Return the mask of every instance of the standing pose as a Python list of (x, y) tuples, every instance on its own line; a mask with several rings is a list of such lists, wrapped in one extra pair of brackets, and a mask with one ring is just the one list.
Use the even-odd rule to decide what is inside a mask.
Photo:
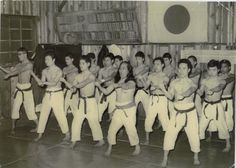
[(91, 66), (91, 61), (89, 57), (83, 56), (82, 56), (80, 60), (80, 68), (82, 72), (77, 75), (73, 84), (74, 87), (79, 88), (80, 98), (78, 111), (75, 114), (72, 123), (72, 128), (71, 139), (72, 143), (71, 145), (72, 149), (75, 146), (76, 142), (81, 140), (81, 133), (82, 125), (84, 121), (85, 117), (87, 119), (92, 132), (94, 142), (95, 141), (99, 141), (96, 145), (96, 146), (100, 146), (104, 144), (103, 136), (101, 127), (99, 121), (98, 105), (95, 96), (95, 77), (89, 70), (90, 64)]
[(162, 124), (163, 130), (166, 131), (169, 123), (168, 109), (167, 104), (167, 99), (166, 97), (160, 89), (160, 85), (163, 85), (163, 82), (166, 88), (169, 81), (169, 78), (163, 73), (164, 63), (163, 58), (159, 57), (158, 57), (153, 60), (153, 70), (154, 72), (148, 76), (148, 79), (146, 83), (146, 88), (150, 86), (150, 94), (148, 110), (147, 115), (145, 119), (145, 124), (146, 140), (145, 144), (149, 144), (149, 133), (153, 131), (152, 127), (154, 123), (155, 119), (158, 113), (159, 120)]
[[(108, 87), (110, 85), (114, 83), (114, 77), (116, 73), (117, 70), (113, 67), (114, 56), (111, 52), (104, 57), (104, 62), (103, 60), (104, 66), (102, 69), (100, 69), (98, 77), (98, 82), (104, 86), (104, 87)], [(111, 117), (111, 114), (115, 107), (115, 92), (111, 92), (109, 95), (105, 95), (102, 93), (100, 97), (100, 100), (98, 105), (99, 111), (99, 121), (102, 121), (102, 118), (103, 114), (108, 107), (108, 112), (110, 115)]]
[(147, 80), (148, 72), (149, 72), (149, 68), (148, 66), (144, 64), (145, 58), (145, 56), (143, 52), (139, 51), (135, 54), (137, 65), (134, 69), (133, 73), (136, 80), (136, 83), (137, 89), (135, 93), (135, 102), (137, 106), (141, 102), (144, 108), (145, 114), (147, 113), (149, 96), (148, 91), (144, 89), (144, 81)]
[(168, 92), (163, 84), (160, 86), (165, 95), (170, 99), (174, 99), (174, 111), (171, 117), (170, 122), (166, 131), (164, 139), (164, 156), (162, 164), (163, 167), (166, 167), (167, 165), (169, 151), (174, 149), (175, 144), (178, 134), (183, 127), (188, 137), (192, 153), (194, 151), (194, 165), (199, 165), (200, 163), (198, 158), (198, 154), (200, 151), (200, 143), (198, 131), (198, 118), (193, 99), (194, 99), (194, 94), (197, 88), (194, 82), (190, 79), (189, 79), (188, 75), (191, 70), (191, 63), (186, 59), (181, 59), (178, 63), (178, 78), (173, 80), (170, 84)]
[(66, 86), (64, 90), (64, 108), (66, 115), (70, 107), (70, 111), (72, 112), (73, 116), (74, 114), (77, 110), (78, 106), (78, 103), (79, 99), (77, 90), (74, 91), (76, 92), (71, 91), (71, 90), (68, 86), (67, 82), (72, 85), (75, 78), (78, 73), (78, 69), (73, 63), (74, 59), (73, 59), (72, 55), (68, 54), (67, 56), (66, 54), (65, 61), (67, 66), (64, 68), (63, 69), (63, 75), (66, 79), (66, 81), (62, 79), (61, 81), (65, 83)]
[[(192, 67), (192, 70), (189, 76), (198, 87), (199, 87), (199, 83), (201, 76), (201, 70), (198, 66), (197, 58), (194, 56), (192, 55), (188, 57), (188, 59), (191, 63)], [(202, 101), (201, 97), (197, 94), (195, 96), (195, 104), (196, 108), (199, 118), (200, 118), (202, 107)]]
[(1, 70), (6, 73), (5, 78), (6, 79), (12, 76), (18, 76), (18, 81), (14, 94), (14, 99), (12, 112), (11, 116), (12, 120), (12, 126), (11, 133), (15, 135), (16, 120), (19, 119), (20, 115), (19, 114), (21, 105), (23, 103), (25, 110), (27, 116), (29, 120), (33, 120), (36, 124), (36, 128), (30, 131), (34, 133), (37, 129), (38, 123), (37, 115), (35, 113), (35, 106), (33, 94), (31, 85), (30, 81), (31, 77), (31, 73), (33, 69), (33, 64), (29, 61), (27, 57), (28, 53), (27, 49), (23, 47), (22, 47), (17, 50), (18, 59), (20, 61), (12, 71), (8, 71), (7, 69), (0, 67)]
[(218, 131), (218, 135), (220, 139), (225, 139), (226, 141), (226, 146), (223, 151), (223, 152), (227, 152), (229, 151), (231, 147), (230, 142), (230, 138), (227, 126), (225, 119), (225, 116), (223, 106), (221, 101), (221, 97), (223, 92), (223, 90), (226, 84), (225, 80), (224, 80), (218, 76), (218, 74), (220, 66), (218, 61), (214, 60), (210, 60), (207, 65), (208, 71), (208, 76), (207, 78), (202, 80), (200, 88), (197, 93), (201, 96), (205, 93), (205, 97), (202, 110), (202, 114), (200, 120), (200, 139), (205, 139), (205, 131), (211, 121)]
[(96, 78), (98, 75), (98, 71), (99, 73), (100, 68), (97, 64), (96, 66), (96, 58), (94, 53), (88, 53), (87, 55), (91, 60), (91, 65), (90, 70), (94, 75)]
[(220, 62), (221, 66), (221, 70), (220, 77), (226, 81), (226, 86), (223, 91), (222, 98), (223, 107), (225, 112), (226, 123), (229, 131), (232, 131), (234, 126), (234, 122), (233, 115), (234, 117), (233, 101), (233, 97), (234, 89), (235, 79), (234, 74), (231, 74), (230, 72), (231, 68), (231, 64), (230, 61), (226, 60), (223, 60)]
[(55, 64), (55, 58), (54, 53), (50, 52), (48, 52), (45, 57), (45, 61), (47, 68), (46, 68), (42, 71), (42, 75), (41, 80), (37, 78), (37, 77), (32, 71), (32, 74), (37, 82), (39, 86), (45, 86), (46, 84), (46, 89), (45, 94), (42, 101), (42, 106), (40, 114), (39, 123), (37, 133), (38, 131), (38, 137), (34, 140), (36, 141), (40, 140), (45, 130), (45, 129), (51, 109), (52, 109), (60, 127), (62, 132), (65, 136), (64, 140), (69, 140), (69, 132), (68, 125), (65, 112), (64, 111), (64, 97), (63, 92), (61, 86), (62, 70), (58, 67)]
[(96, 84), (101, 91), (105, 94), (109, 94), (111, 91), (115, 89), (116, 93), (116, 107), (114, 110), (114, 112), (111, 123), (109, 127), (108, 134), (108, 140), (109, 146), (105, 154), (108, 157), (111, 153), (112, 149), (112, 145), (116, 145), (116, 135), (122, 126), (124, 126), (126, 130), (130, 143), (131, 146), (135, 146), (135, 151), (134, 149), (133, 155), (138, 155), (140, 152), (139, 138), (137, 133), (136, 124), (136, 106), (134, 100), (135, 84), (134, 79), (132, 75), (132, 69), (131, 65), (127, 62), (122, 62), (119, 68), (119, 70), (115, 78), (115, 84), (111, 85), (107, 88), (106, 89), (102, 87), (101, 86), (98, 82)]

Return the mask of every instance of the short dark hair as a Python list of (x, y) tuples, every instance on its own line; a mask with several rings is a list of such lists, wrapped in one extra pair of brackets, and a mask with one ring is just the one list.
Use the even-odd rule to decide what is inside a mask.
[(45, 53), (45, 57), (48, 56), (49, 56), (53, 59), (57, 58), (55, 57), (55, 53), (54, 52), (49, 50), (50, 51), (46, 51)]
[(68, 53), (64, 56), (67, 57), (71, 57), (69, 58), (74, 59), (73, 55), (70, 53)]
[(196, 63), (197, 62), (197, 58), (193, 55), (191, 55), (187, 58), (189, 59), (193, 59)]
[(90, 63), (91, 66), (91, 61), (90, 57), (89, 57), (86, 55), (82, 55), (80, 58), (80, 60), (84, 60), (86, 63)]
[(144, 59), (145, 59), (145, 55), (142, 51), (138, 51), (135, 55), (135, 57), (140, 57)]
[(225, 64), (229, 67), (231, 67), (231, 64), (229, 60), (225, 59), (224, 59), (220, 61), (220, 66), (222, 66), (222, 64)]
[(220, 69), (220, 65), (219, 61), (213, 59), (211, 60), (207, 63), (207, 68), (209, 69), (211, 67), (217, 67), (217, 69)]
[(91, 52), (86, 55), (91, 59), (95, 59), (96, 58), (94, 53)]
[(155, 61), (160, 61), (163, 65), (164, 63), (164, 61), (162, 57), (157, 57), (153, 60), (153, 64)]
[(114, 60), (117, 59), (121, 61), (123, 61), (123, 57), (119, 55), (116, 55), (114, 58)]
[(165, 58), (169, 58), (167, 59), (172, 60), (172, 58), (171, 54), (167, 52), (168, 53), (164, 53), (162, 57), (163, 57), (163, 59)]
[(17, 52), (25, 52), (28, 56), (28, 51), (25, 47), (21, 47), (17, 49)]
[(180, 59), (178, 63), (178, 68), (181, 63), (182, 65), (182, 63), (187, 65), (188, 67), (188, 69), (192, 70), (192, 66), (190, 61), (187, 59)]
[(114, 54), (113, 53), (109, 53), (105, 55), (103, 59), (107, 58), (107, 57), (111, 59), (112, 60), (114, 60)]

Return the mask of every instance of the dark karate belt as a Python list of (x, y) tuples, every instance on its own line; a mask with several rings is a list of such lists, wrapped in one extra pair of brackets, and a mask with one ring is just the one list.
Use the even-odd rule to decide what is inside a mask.
[(15, 99), (18, 92), (20, 92), (22, 95), (22, 99), (23, 103), (25, 99), (24, 96), (24, 92), (27, 91), (32, 91), (32, 86), (30, 86), (30, 87), (25, 89), (21, 89), (17, 87), (16, 86), (16, 90), (13, 97), (15, 98), (13, 99)]
[(226, 103), (224, 111), (227, 112), (228, 110), (228, 104), (227, 100), (232, 100), (234, 98), (232, 97), (227, 97), (223, 98), (222, 96), (221, 100), (225, 100)]
[(50, 91), (46, 90), (46, 94), (49, 94), (49, 100), (51, 97), (52, 93), (62, 92), (61, 91), (63, 90), (61, 89), (54, 91)]
[(153, 105), (153, 98), (156, 97), (158, 98), (157, 100), (157, 104), (159, 102), (159, 97), (162, 97), (166, 95), (162, 94), (150, 94), (150, 95), (152, 99), (152, 104), (150, 105)]
[(174, 108), (177, 113), (176, 112), (175, 121), (175, 128), (177, 124), (177, 116), (180, 114), (185, 114), (185, 122), (184, 127), (186, 127), (188, 122), (188, 117), (187, 113), (188, 113), (194, 110), (195, 108), (195, 106), (192, 106), (194, 107), (187, 109), (183, 110), (177, 109), (175, 106)]
[(113, 110), (111, 114), (113, 114), (115, 111), (120, 109), (121, 110), (122, 110), (126, 117), (127, 119), (128, 116), (125, 110), (126, 109), (133, 107), (137, 106), (136, 105), (135, 102), (130, 102), (132, 103), (129, 103), (125, 105), (120, 106), (116, 105), (115, 109)]
[[(106, 101), (107, 101), (107, 97), (112, 94), (115, 90), (114, 88), (110, 93), (106, 95), (105, 96), (104, 92), (101, 98), (100, 103), (101, 104)], [(106, 86), (106, 88), (107, 88), (107, 87)]]
[[(83, 96), (80, 96), (80, 98), (84, 100), (84, 114), (87, 114), (87, 99), (90, 99), (90, 98), (95, 98), (95, 95), (91, 95), (91, 96), (83, 97)], [(78, 109), (79, 109), (79, 104), (78, 104)], [(80, 102), (79, 102), (80, 103)]]
[[(71, 93), (70, 99), (72, 99), (74, 95), (76, 95), (78, 91), (76, 89), (76, 91)], [(69, 90), (71, 89), (67, 88), (66, 89), (64, 96), (64, 100), (65, 99), (67, 95)]]
[(205, 111), (207, 107), (209, 104), (212, 105), (216, 105), (216, 117), (215, 118), (218, 122), (218, 105), (221, 101), (221, 99), (213, 102), (210, 102), (206, 100), (203, 101), (206, 103), (206, 104), (203, 109), (203, 113), (207, 120), (209, 118), (206, 116), (206, 112)]
[(136, 89), (134, 93), (134, 96), (136, 96), (136, 95), (139, 90), (143, 90), (146, 94), (149, 94), (147, 90), (144, 89), (144, 87), (136, 87)]

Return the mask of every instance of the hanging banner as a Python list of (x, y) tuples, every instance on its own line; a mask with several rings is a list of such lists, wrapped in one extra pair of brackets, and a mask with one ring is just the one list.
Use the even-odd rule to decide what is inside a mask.
[(172, 43), (207, 42), (208, 18), (207, 6), (207, 2), (166, 2), (148, 1), (148, 41), (156, 43)]

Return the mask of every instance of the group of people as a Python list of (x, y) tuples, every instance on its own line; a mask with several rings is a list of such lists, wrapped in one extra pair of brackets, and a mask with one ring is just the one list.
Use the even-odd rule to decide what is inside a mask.
[[(96, 57), (94, 53), (89, 53), (80, 57), (79, 68), (73, 64), (74, 58), (70, 53), (65, 56), (66, 67), (60, 69), (55, 63), (55, 55), (51, 50), (45, 54), (45, 63), (47, 67), (43, 71), (40, 79), (33, 71), (33, 65), (27, 57), (28, 52), (26, 48), (22, 47), (17, 50), (19, 62), (13, 70), (8, 70), (2, 67), (0, 69), (6, 73), (5, 79), (18, 75), (18, 81), (14, 96), (13, 108), (11, 113), (12, 123), (12, 133), (15, 133), (16, 120), (20, 118), (19, 113), (20, 107), (23, 103), (27, 117), (36, 123), (36, 128), (31, 131), (33, 132), (37, 131), (38, 135), (35, 142), (41, 139), (45, 129), (51, 109), (52, 109), (63, 134), (65, 134), (64, 141), (71, 141), (72, 149), (76, 144), (76, 142), (81, 140), (81, 131), (84, 120), (87, 119), (92, 132), (93, 140), (98, 142), (95, 146), (101, 146), (105, 144), (102, 129), (100, 123), (102, 121), (104, 112), (108, 111), (110, 123), (107, 138), (108, 144), (108, 148), (105, 155), (109, 156), (112, 150), (112, 146), (116, 144), (116, 136), (119, 130), (124, 126), (131, 146), (136, 146), (132, 155), (137, 155), (141, 152), (139, 138), (136, 126), (136, 113), (138, 104), (142, 103), (145, 114), (145, 119), (144, 126), (146, 134), (145, 144), (149, 144), (150, 134), (153, 130), (153, 125), (158, 115), (159, 124), (165, 133), (163, 145), (164, 155), (162, 166), (166, 168), (167, 164), (169, 151), (174, 149), (176, 140), (180, 131), (184, 128), (190, 144), (191, 150), (194, 154), (194, 165), (200, 164), (198, 154), (200, 151), (200, 140), (205, 138), (206, 129), (210, 132), (218, 131), (219, 138), (226, 140), (226, 146), (223, 151), (227, 152), (231, 149), (230, 140), (230, 133), (233, 129), (234, 125), (233, 114), (234, 116), (233, 102), (234, 74), (230, 73), (231, 63), (227, 60), (210, 60), (207, 64), (207, 72), (203, 73), (198, 65), (196, 57), (192, 55), (185, 59), (180, 59), (175, 69), (172, 65), (172, 58), (170, 53), (166, 53), (161, 57), (154, 58), (152, 67), (145, 64), (145, 55), (142, 51), (138, 51), (135, 55), (137, 65), (133, 67), (128, 61), (123, 61), (122, 56), (110, 53), (104, 56), (102, 69), (96, 65)], [(35, 112), (35, 108), (34, 99), (31, 87), (31, 77), (33, 77), (40, 87), (46, 86), (45, 94), (43, 98), (42, 103), (39, 120)], [(73, 116), (71, 130), (68, 126), (67, 115), (70, 111)]]

